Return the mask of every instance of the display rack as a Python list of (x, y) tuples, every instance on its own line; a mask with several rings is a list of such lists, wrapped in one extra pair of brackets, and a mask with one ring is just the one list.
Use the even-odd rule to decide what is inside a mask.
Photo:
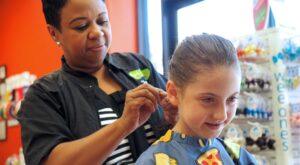
[[(294, 31), (289, 29), (284, 29), (272, 28), (267, 30), (259, 31), (255, 34), (250, 35), (239, 38), (232, 40), (235, 41), (256, 36), (264, 42), (265, 46), (265, 56), (258, 56), (242, 57), (240, 61), (245, 61), (255, 63), (259, 65), (263, 65), (269, 69), (271, 73), (271, 87), (270, 94), (272, 102), (272, 120), (268, 121), (256, 119), (242, 118), (238, 118), (232, 121), (240, 125), (249, 120), (253, 122), (263, 123), (264, 124), (269, 125), (272, 129), (273, 134), (276, 141), (275, 146), (275, 151), (259, 152), (258, 155), (265, 155), (272, 159), (271, 164), (284, 165), (297, 165), (297, 162), (300, 162), (300, 144), (299, 146), (300, 138), (300, 125), (291, 125), (290, 118), (290, 112), (291, 94), (289, 93), (294, 93), (293, 98), (300, 100), (300, 90), (297, 92), (288, 90), (286, 83), (286, 79), (287, 65), (283, 62), (282, 53), (283, 46), (287, 39), (294, 37), (296, 35)], [(299, 111), (300, 114), (300, 108)]]

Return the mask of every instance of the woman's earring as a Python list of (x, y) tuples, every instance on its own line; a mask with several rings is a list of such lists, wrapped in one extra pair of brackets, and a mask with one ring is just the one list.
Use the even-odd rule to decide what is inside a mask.
[(102, 36), (104, 36), (104, 33), (101, 29), (100, 34)]
[(56, 43), (59, 47), (61, 43), (58, 41)]

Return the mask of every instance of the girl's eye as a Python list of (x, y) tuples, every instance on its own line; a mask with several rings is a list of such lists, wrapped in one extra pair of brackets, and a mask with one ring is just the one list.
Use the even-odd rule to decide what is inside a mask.
[(238, 101), (238, 97), (237, 96), (232, 96), (234, 97), (230, 97), (228, 100), (229, 103), (236, 103)]
[(202, 98), (201, 101), (207, 104), (213, 103), (215, 100), (213, 97), (205, 97), (207, 98)]

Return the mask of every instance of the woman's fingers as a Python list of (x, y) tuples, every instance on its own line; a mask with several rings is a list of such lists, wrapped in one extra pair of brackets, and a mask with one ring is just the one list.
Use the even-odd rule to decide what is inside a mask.
[(163, 102), (167, 97), (167, 92), (163, 91), (162, 89), (158, 89), (159, 92), (160, 104), (162, 100)]
[(147, 121), (151, 115), (156, 109), (156, 107), (159, 102), (159, 94), (157, 88), (154, 87), (148, 84), (142, 84), (136, 88), (128, 91), (126, 94), (124, 109), (122, 117), (126, 122), (131, 130), (135, 129), (139, 126)]
[(143, 98), (148, 99), (151, 101), (152, 101), (153, 104), (157, 104), (158, 101), (157, 98), (156, 94), (151, 91), (150, 89), (146, 88), (141, 88), (137, 90), (133, 90), (128, 92), (126, 98), (127, 96), (128, 101), (143, 97)]
[(178, 109), (177, 105), (173, 105), (169, 100), (167, 96), (166, 92), (162, 91), (159, 92), (160, 98), (160, 104), (164, 110), (164, 116), (167, 122), (168, 122), (172, 125), (175, 125), (176, 121), (177, 123), (178, 117)]
[[(127, 109), (129, 109), (131, 111), (138, 111), (146, 109), (150, 109), (151, 112), (153, 112), (155, 109), (156, 104), (150, 99), (146, 97), (140, 96), (141, 97), (129, 98), (128, 99), (125, 104), (127, 105)], [(152, 110), (153, 108), (154, 110)]]

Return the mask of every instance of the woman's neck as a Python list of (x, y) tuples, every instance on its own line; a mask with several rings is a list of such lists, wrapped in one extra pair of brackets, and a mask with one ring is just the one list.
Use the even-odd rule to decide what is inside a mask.
[(92, 75), (98, 80), (98, 84), (99, 88), (103, 90), (106, 94), (110, 94), (114, 92), (119, 91), (123, 88), (121, 86), (109, 73), (108, 69), (106, 65), (103, 65), (100, 70), (99, 70)]

